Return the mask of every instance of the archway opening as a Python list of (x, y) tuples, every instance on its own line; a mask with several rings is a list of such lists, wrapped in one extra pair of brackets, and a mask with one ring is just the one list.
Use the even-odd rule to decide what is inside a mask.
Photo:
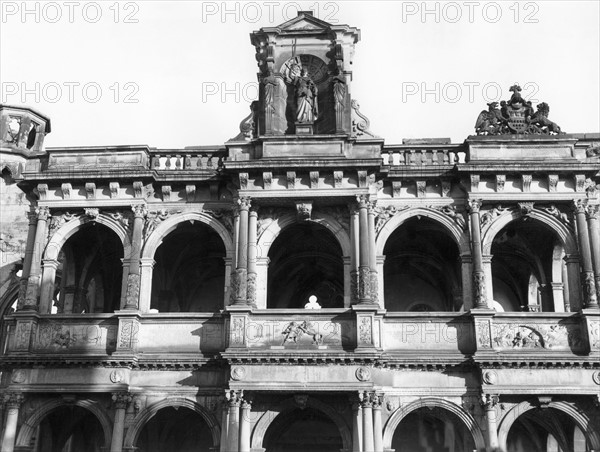
[(414, 217), (409, 219), (396, 229), (387, 240), (384, 249), (385, 260), (384, 267), (384, 292), (386, 309), (392, 311), (458, 311), (462, 304), (462, 297), (459, 248), (441, 224), (424, 217)]
[(169, 452), (173, 451), (184, 452), (208, 452), (214, 450), (211, 431), (209, 426), (200, 414), (188, 408), (180, 407), (166, 407), (158, 411), (146, 424), (141, 430), (136, 443), (139, 452)]
[(304, 409), (296, 409), (279, 414), (273, 421), (265, 433), (263, 444), (266, 452), (338, 452), (343, 449), (343, 441), (337, 425), (327, 416), (319, 410), (308, 407)]
[(552, 408), (538, 408), (526, 412), (517, 418), (510, 428), (507, 438), (507, 452), (526, 452), (534, 450), (540, 452), (585, 452), (591, 449), (583, 433), (568, 414)]
[(267, 308), (303, 308), (309, 301), (309, 297), (315, 295), (320, 306), (324, 308), (343, 308), (344, 284), (342, 250), (335, 236), (326, 227), (313, 223), (302, 223), (293, 225), (285, 229), (275, 240), (271, 246), (268, 254), (269, 260), (267, 303)]
[(161, 312), (216, 312), (224, 307), (225, 273), (225, 247), (218, 233), (208, 226), (200, 222), (186, 222), (178, 225), (163, 241), (156, 251), (154, 258), (156, 262), (153, 272), (151, 304), (151, 309), (155, 309)]
[(475, 444), (472, 435), (464, 424), (456, 415), (445, 409), (437, 407), (424, 407), (413, 411), (403, 418), (394, 433), (392, 440), (392, 448), (399, 452), (458, 452), (474, 450)]
[(76, 406), (61, 406), (48, 414), (40, 423), (36, 430), (36, 434), (32, 438), (32, 452), (101, 452), (110, 445), (104, 443), (104, 433), (101, 424), (95, 415), (84, 408)]
[(563, 304), (559, 310), (564, 310), (563, 294), (566, 293), (563, 279), (566, 272), (564, 258), (564, 250), (555, 232), (538, 221), (525, 217), (510, 222), (494, 238), (491, 249), (492, 259), (492, 272), (493, 298), (503, 311), (536, 311), (555, 312), (555, 300)]
[(124, 256), (123, 246), (117, 234), (106, 226), (93, 222), (86, 224), (67, 240), (61, 249), (58, 258), (59, 263), (56, 273), (52, 313), (110, 313), (120, 309), (120, 304), (123, 268), (122, 260)]

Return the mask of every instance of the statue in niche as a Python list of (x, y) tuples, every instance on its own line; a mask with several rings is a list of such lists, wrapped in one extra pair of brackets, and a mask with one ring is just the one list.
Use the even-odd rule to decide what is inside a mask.
[(296, 121), (299, 123), (310, 123), (315, 121), (318, 116), (318, 110), (317, 97), (318, 91), (316, 86), (312, 79), (308, 75), (306, 69), (302, 68), (299, 76), (295, 77), (294, 81), (296, 98)]

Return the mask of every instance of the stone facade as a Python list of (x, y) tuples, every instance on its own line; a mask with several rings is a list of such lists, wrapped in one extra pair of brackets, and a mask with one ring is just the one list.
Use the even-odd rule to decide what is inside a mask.
[(3, 124), (35, 118), (38, 133), (21, 149), (3, 127), (2, 150), (22, 166), (10, 175), (32, 204), (19, 288), (2, 298), (2, 452), (23, 451), (321, 451), (600, 451), (600, 333), (599, 134), (569, 135), (548, 119), (547, 104), (534, 109), (513, 86), (510, 100), (481, 111), (475, 133), (459, 145), (443, 139), (406, 140), (402, 145), (385, 146), (351, 95), (351, 61), (361, 31), (346, 25), (330, 25), (304, 12), (276, 28), (264, 28), (250, 35), (259, 66), (260, 94), (236, 136), (223, 145), (168, 150), (132, 146), (43, 149), (40, 137), (50, 129), (48, 120), (27, 109), (2, 107)]

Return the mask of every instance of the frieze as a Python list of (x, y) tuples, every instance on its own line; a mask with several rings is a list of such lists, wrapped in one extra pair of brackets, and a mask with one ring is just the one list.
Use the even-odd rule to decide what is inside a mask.
[(290, 322), (283, 330), (281, 334), (283, 335), (283, 340), (281, 345), (285, 345), (289, 342), (296, 344), (305, 335), (312, 339), (312, 345), (316, 345), (318, 346), (323, 344), (323, 336), (318, 331), (318, 330), (312, 322), (308, 320), (305, 320), (301, 322)]
[(98, 325), (91, 325), (75, 324), (75, 325), (56, 323), (55, 322), (39, 325), (34, 348), (39, 349), (76, 349), (103, 348), (114, 346), (116, 339), (116, 326), (110, 326), (104, 329)]
[(495, 323), (493, 326), (493, 338), (494, 348), (509, 349), (549, 349), (566, 348), (579, 349), (583, 346), (584, 342), (581, 335), (581, 331), (578, 325), (536, 324), (533, 326), (513, 323), (507, 324), (501, 324)]

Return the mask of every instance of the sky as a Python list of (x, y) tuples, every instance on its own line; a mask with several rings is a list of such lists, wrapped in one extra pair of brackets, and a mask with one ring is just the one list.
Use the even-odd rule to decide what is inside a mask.
[(522, 95), (536, 104), (543, 101), (550, 105), (550, 118), (568, 133), (600, 132), (600, 1), (460, 1), (454, 2), (388, 1), (258, 2), (182, 1), (81, 1), (29, 2), (1, 0), (0, 5), (0, 103), (29, 106), (52, 118), (52, 132), (46, 139), (46, 147), (140, 145), (169, 149), (200, 145), (220, 145), (237, 134), (240, 121), (248, 115), (250, 102), (257, 97), (257, 66), (249, 34), (263, 27), (275, 26), (297, 16), (297, 10), (312, 10), (315, 16), (330, 23), (351, 25), (361, 29), (361, 41), (357, 44), (353, 64), (352, 96), (360, 105), (360, 111), (370, 119), (372, 131), (385, 139), (386, 144), (400, 144), (403, 138), (447, 137), (458, 143), (473, 133), (476, 118), (489, 102), (509, 99), (509, 87), (517, 82), (523, 88)]

